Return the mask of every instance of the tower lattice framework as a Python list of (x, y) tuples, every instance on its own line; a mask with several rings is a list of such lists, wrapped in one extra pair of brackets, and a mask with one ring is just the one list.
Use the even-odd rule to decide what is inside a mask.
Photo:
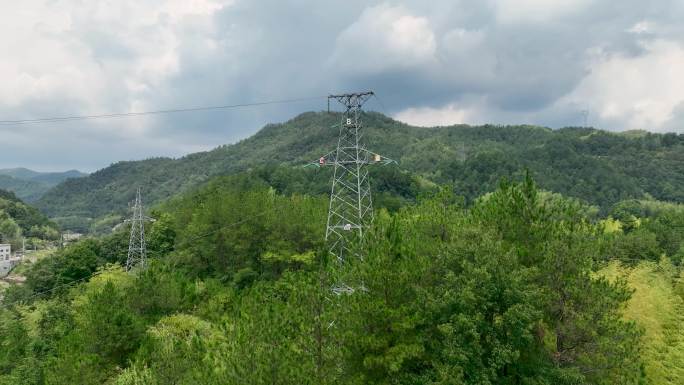
[(328, 101), (335, 100), (344, 106), (340, 127), (338, 142), (336, 150), (320, 158), (318, 162), (319, 166), (334, 166), (326, 230), (326, 239), (330, 253), (342, 262), (349, 257), (355, 257), (362, 258), (363, 239), (367, 230), (373, 219), (373, 207), (370, 184), (367, 166), (376, 163), (387, 164), (393, 161), (373, 152), (367, 150), (363, 138), (363, 127), (361, 117), (363, 104), (374, 95), (372, 91), (371, 92), (330, 95)]
[(131, 225), (128, 253), (126, 265), (126, 271), (130, 271), (137, 266), (142, 269), (146, 268), (147, 264), (147, 260), (145, 234), (145, 230), (144, 226), (144, 222), (151, 219), (143, 215), (143, 207), (140, 188), (137, 188), (135, 204), (133, 208), (133, 215), (128, 221)]

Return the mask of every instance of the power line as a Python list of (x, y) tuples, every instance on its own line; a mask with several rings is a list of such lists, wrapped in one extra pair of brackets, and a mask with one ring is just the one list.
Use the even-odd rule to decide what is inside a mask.
[(64, 122), (97, 119), (104, 119), (167, 114), (229, 109), (279, 104), (283, 104), (315, 100), (326, 98), (328, 96), (315, 96), (311, 97), (266, 101), (226, 105), (193, 107), (138, 112), (118, 113), (87, 115), (37, 118), (35, 119), (8, 120), (0, 120), (0, 125), (12, 125), (35, 124), (57, 122)]
[[(287, 103), (304, 101), (325, 98), (333, 98), (343, 103), (347, 108), (344, 116), (340, 135), (343, 136), (344, 128), (354, 128), (355, 148), (364, 153), (364, 160), (360, 163), (359, 151), (355, 160), (357, 164), (364, 163), (381, 162), (386, 163), (391, 160), (366, 150), (364, 146), (359, 147), (358, 132), (360, 127), (359, 114), (362, 103), (375, 94), (371, 92), (360, 94), (352, 94), (321, 96), (282, 100), (219, 106), (201, 107), (114, 114), (58, 117), (21, 120), (0, 120), (0, 125), (9, 125), (54, 122), (108, 118), (138, 116), (171, 113), (224, 109)], [(359, 180), (360, 173), (356, 177), (358, 185), (363, 184), (365, 188), (363, 192), (357, 191), (357, 200), (365, 202), (358, 215), (362, 218), (356, 226), (360, 233), (363, 227), (368, 225), (363, 220), (366, 215), (372, 217), (372, 207), (369, 184), (367, 177), (367, 172), (364, 172), (363, 181)], [(102, 273), (100, 270), (90, 275), (64, 284), (54, 286), (47, 290), (35, 293), (19, 301), (0, 305), (0, 308), (6, 308), (17, 303), (46, 294), (61, 288), (86, 280)], [(217, 227), (211, 231), (186, 240), (181, 245), (186, 244), (198, 239), (206, 237), (226, 228), (236, 226), (266, 214), (271, 210), (264, 210), (242, 220)], [(337, 167), (344, 163), (340, 153), (340, 142), (338, 146), (333, 164)], [(330, 223), (330, 212), (326, 232), (326, 240), (331, 228)], [(352, 226), (348, 223), (343, 226), (336, 226), (335, 230)], [(385, 107), (376, 95), (377, 100), (383, 108)], [(372, 154), (373, 160), (368, 159)], [(335, 190), (333, 182), (333, 196)], [(347, 117), (345, 126), (344, 117)], [(332, 246), (331, 251), (337, 247)], [(351, 122), (353, 116), (355, 122)], [(334, 199), (331, 195), (331, 203)], [(333, 243), (339, 243), (339, 239)], [(342, 259), (341, 254), (337, 257)]]
[(389, 117), (387, 110), (384, 104), (375, 92), (372, 96), (376, 100), (381, 108), (384, 115)]
[(224, 229), (236, 226), (247, 222), (256, 218), (264, 215), (271, 211), (270, 209), (260, 212), (255, 214), (248, 218), (232, 223), (224, 225), (217, 227), (210, 231), (194, 237), (189, 239), (184, 240), (179, 246), (187, 246), (189, 243), (214, 234)]
[(89, 275), (66, 283), (53, 286), (52, 288), (42, 291), (38, 292), (16, 301), (0, 305), (0, 309), (4, 308), (8, 308), (13, 305), (23, 302), (30, 299), (36, 298), (42, 295), (47, 294), (56, 290), (60, 288), (67, 287), (72, 285), (89, 279), (101, 274), (105, 271), (97, 271)]

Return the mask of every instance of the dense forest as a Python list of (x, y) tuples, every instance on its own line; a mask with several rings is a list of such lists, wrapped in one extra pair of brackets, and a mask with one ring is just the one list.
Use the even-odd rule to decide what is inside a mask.
[(29, 238), (30, 244), (39, 240), (55, 240), (59, 238), (59, 233), (57, 225), (35, 208), (26, 204), (17, 197), (13, 192), (0, 190), (0, 242), (12, 244), (17, 249), (22, 243), (21, 239), (25, 237)]
[(11, 191), (24, 200), (28, 202), (34, 202), (44, 195), (52, 187), (44, 183), (33, 181), (20, 179), (6, 175), (0, 175), (0, 189)]
[[(325, 250), (324, 237), (327, 202), (325, 195), (300, 193), (319, 182), (286, 167), (272, 172), (261, 170), (210, 179), (209, 183), (157, 204), (149, 214), (158, 219), (147, 228), (150, 267), (130, 273), (123, 272), (128, 236), (125, 226), (108, 235), (82, 240), (28, 267), (26, 283), (6, 290), (0, 309), (0, 384), (482, 384), (683, 384), (684, 332), (681, 328), (684, 292), (680, 267), (683, 256), (684, 209), (677, 204), (646, 200), (622, 200), (602, 209), (578, 199), (542, 190), (524, 170), (498, 182), (491, 192), (478, 196), (454, 194), (454, 185), (437, 186), (400, 172), (387, 178), (404, 182), (377, 187), (386, 194), (364, 245), (364, 259), (331, 260)], [(330, 289), (341, 282), (355, 290), (348, 294), (335, 294)]]
[[(494, 190), (502, 177), (512, 175), (520, 177), (523, 169), (529, 170), (541, 188), (584, 200), (598, 207), (604, 215), (613, 205), (625, 199), (652, 199), (684, 203), (684, 135), (639, 132), (613, 133), (591, 128), (567, 128), (556, 130), (534, 126), (474, 126), (462, 125), (428, 128), (409, 126), (372, 111), (364, 116), (366, 130), (365, 139), (370, 149), (397, 161), (401, 169), (411, 174), (421, 184), (451, 185), (469, 202), (486, 193)], [(279, 165), (300, 166), (317, 159), (334, 148), (340, 116), (336, 114), (309, 112), (284, 123), (268, 125), (252, 137), (232, 145), (222, 146), (208, 152), (192, 154), (179, 159), (159, 158), (129, 162), (119, 162), (83, 178), (67, 180), (46, 193), (35, 205), (66, 228), (83, 231), (112, 219), (106, 217), (112, 213), (123, 214), (134, 196), (137, 185), (142, 183), (146, 202), (156, 203), (206, 182), (212, 177)]]

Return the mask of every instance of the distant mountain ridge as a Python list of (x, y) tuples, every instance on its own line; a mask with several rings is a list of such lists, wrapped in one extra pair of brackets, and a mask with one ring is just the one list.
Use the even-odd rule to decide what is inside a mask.
[(19, 179), (26, 180), (30, 180), (57, 184), (69, 178), (76, 178), (86, 176), (89, 174), (74, 170), (70, 170), (62, 172), (40, 172), (25, 168), (19, 167), (21, 168), (12, 168), (0, 169), (0, 175), (7, 175)]
[(0, 169), (0, 189), (3, 189), (14, 192), (19, 198), (27, 202), (34, 202), (40, 198), (46, 192), (51, 188), (69, 178), (77, 178), (89, 175), (76, 170), (71, 170), (63, 172), (39, 172), (25, 168), (7, 168), (5, 169)]
[[(409, 126), (378, 113), (364, 113), (365, 138), (368, 148), (398, 161), (399, 167), (436, 183), (453, 185), (457, 193), (471, 199), (494, 189), (502, 177), (520, 175), (524, 169), (529, 169), (541, 188), (584, 200), (605, 209), (623, 199), (652, 197), (661, 200), (684, 202), (684, 135), (643, 133), (638, 135), (613, 133), (591, 128), (570, 127), (556, 130), (530, 125), (507, 126), (489, 125), (477, 126), (459, 125), (429, 128)], [(146, 204), (153, 204), (202, 183), (215, 175), (230, 174), (260, 167), (274, 167), (278, 165), (303, 165), (334, 149), (339, 128), (340, 114), (308, 112), (284, 123), (267, 125), (253, 136), (232, 145), (222, 145), (213, 150), (189, 155), (178, 159), (160, 158), (116, 163), (85, 177), (66, 180), (49, 191), (35, 203), (39, 208), (52, 217), (66, 217), (75, 216), (95, 218), (114, 211), (123, 212), (133, 197), (138, 184), (144, 189)]]

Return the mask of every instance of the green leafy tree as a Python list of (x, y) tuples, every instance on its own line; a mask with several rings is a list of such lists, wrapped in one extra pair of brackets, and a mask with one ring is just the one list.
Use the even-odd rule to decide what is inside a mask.
[(638, 356), (638, 343), (639, 333), (634, 324), (620, 320), (620, 308), (631, 294), (623, 283), (609, 284), (594, 274), (594, 261), (599, 259), (596, 246), (598, 235), (597, 229), (587, 222), (574, 201), (556, 202), (551, 205), (541, 204), (535, 185), (529, 177), (521, 184), (503, 183), (500, 189), (479, 204), (476, 215), (486, 224), (500, 231), (503, 240), (512, 246), (525, 266), (537, 270), (535, 280), (544, 295), (541, 309), (544, 313), (544, 321), (540, 326), (540, 335), (551, 342), (549, 352), (554, 366), (551, 371), (559, 383), (572, 382), (609, 383), (638, 383), (641, 374)]

